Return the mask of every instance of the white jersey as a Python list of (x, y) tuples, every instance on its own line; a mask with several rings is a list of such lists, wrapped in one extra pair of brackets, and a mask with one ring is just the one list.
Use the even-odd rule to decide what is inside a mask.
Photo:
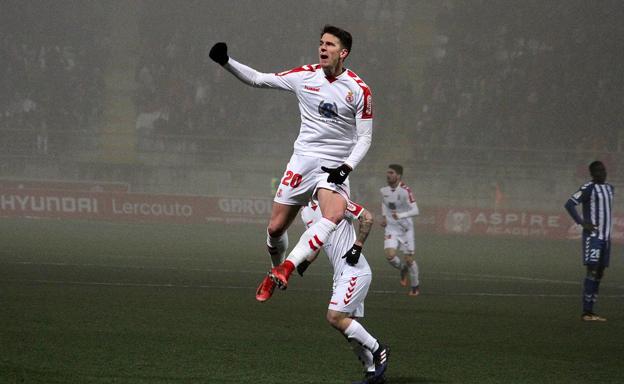
[[(390, 230), (399, 228), (405, 231), (413, 228), (413, 224), (412, 217), (419, 214), (418, 208), (411, 189), (402, 182), (395, 188), (388, 186), (383, 187), (380, 189), (382, 196), (382, 213), (385, 217), (387, 223), (386, 230)], [(394, 211), (400, 219), (394, 219), (392, 215)]]
[(335, 78), (328, 78), (319, 64), (306, 65), (283, 72), (272, 74), (259, 72), (234, 60), (230, 57), (228, 62), (224, 67), (243, 82), (254, 87), (271, 88), (289, 91), (298, 97), (301, 120), (300, 132), (294, 144), (294, 154), (311, 156), (345, 163), (353, 168), (362, 160), (370, 146), (373, 126), (372, 95), (369, 87), (354, 73), (348, 69)]
[[(334, 269), (333, 279), (336, 283), (341, 277), (356, 277), (373, 274), (363, 254), (361, 254), (357, 264), (353, 266), (349, 265), (343, 257), (352, 247), (356, 239), (356, 234), (353, 225), (353, 221), (357, 220), (363, 211), (363, 207), (353, 202), (349, 202), (346, 210), (344, 219), (341, 221), (324, 244), (323, 248), (329, 259)], [(321, 210), (315, 203), (310, 203), (301, 210), (301, 217), (306, 227), (309, 227), (322, 218)]]

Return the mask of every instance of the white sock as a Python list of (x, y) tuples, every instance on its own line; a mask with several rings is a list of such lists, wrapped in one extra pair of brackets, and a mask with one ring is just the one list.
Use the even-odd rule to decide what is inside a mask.
[(344, 334), (349, 340), (353, 339), (361, 344), (365, 348), (369, 350), (370, 352), (374, 352), (379, 346), (379, 344), (375, 338), (358, 322), (356, 320), (352, 320), (351, 323), (344, 332)]
[(286, 251), (288, 247), (288, 235), (285, 231), (281, 236), (277, 237), (272, 237), (267, 233), (267, 238), (266, 243), (268, 247), (276, 249), (276, 253), (270, 253), (272, 265), (274, 267), (280, 264), (284, 260)]
[(299, 265), (306, 258), (322, 247), (336, 227), (336, 224), (325, 218), (323, 218), (311, 226), (302, 234), (300, 239), (287, 258), (287, 259), (293, 263), (295, 267)]
[(419, 286), (419, 269), (417, 264), (415, 260), (414, 260), (411, 266), (409, 266), (409, 272), (411, 284), (412, 287), (416, 287)]
[(354, 352), (358, 358), (358, 359), (362, 364), (366, 372), (374, 372), (375, 368), (372, 352), (366, 348), (361, 345), (357, 340), (353, 339), (347, 339), (351, 345)]
[(395, 255), (392, 259), (387, 259), (388, 263), (395, 268), (400, 269), (402, 268), (402, 263), (399, 257)]

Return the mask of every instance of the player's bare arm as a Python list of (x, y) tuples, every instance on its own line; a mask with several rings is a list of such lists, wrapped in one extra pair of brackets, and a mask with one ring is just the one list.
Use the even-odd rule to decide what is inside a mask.
[(362, 213), (358, 219), (359, 223), (357, 237), (355, 243), (357, 245), (362, 246), (366, 240), (372, 228), (374, 221), (373, 215), (367, 210), (365, 208)]
[(343, 257), (349, 265), (355, 265), (358, 263), (361, 253), (363, 244), (368, 236), (372, 227), (373, 221), (373, 215), (364, 208), (362, 212), (358, 218), (359, 224), (358, 229), (358, 233), (355, 241), (352, 247)]

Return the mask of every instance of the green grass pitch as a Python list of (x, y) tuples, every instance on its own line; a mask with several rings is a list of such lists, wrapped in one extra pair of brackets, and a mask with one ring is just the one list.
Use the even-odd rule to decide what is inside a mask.
[[(293, 276), (288, 291), (279, 291), (265, 304), (254, 300), (255, 288), (268, 268), (269, 259), (264, 250), (264, 228), (257, 226), (181, 225), (175, 226), (3, 219), (0, 226), (0, 383), (349, 383), (361, 378), (361, 368), (344, 339), (324, 321), (331, 287), (330, 267), (325, 257), (319, 258), (304, 277)], [(611, 266), (606, 272), (596, 310), (609, 321), (601, 324), (580, 322), (581, 283), (580, 242), (444, 236), (417, 234), (417, 257), (421, 270), (422, 296), (410, 299), (398, 282), (398, 273), (384, 261), (381, 229), (377, 226), (363, 250), (373, 269), (373, 283), (366, 302), (365, 327), (392, 347), (387, 383), (624, 383), (624, 265), (621, 245), (614, 246)], [(292, 230), (291, 243), (297, 240), (299, 231)]]

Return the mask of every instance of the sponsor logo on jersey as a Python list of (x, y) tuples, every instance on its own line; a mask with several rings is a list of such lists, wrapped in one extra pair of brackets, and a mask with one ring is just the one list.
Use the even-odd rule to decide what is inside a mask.
[(354, 99), (354, 96), (352, 92), (350, 91), (349, 91), (346, 96), (345, 99), (347, 103), (352, 103)]
[(305, 84), (304, 89), (315, 92), (320, 92), (320, 88), (318, 87), (313, 87), (306, 85)]
[(320, 115), (326, 118), (334, 118), (338, 117), (338, 113), (337, 112), (338, 108), (336, 103), (332, 103), (323, 101), (321, 101), (318, 107), (318, 111)]

